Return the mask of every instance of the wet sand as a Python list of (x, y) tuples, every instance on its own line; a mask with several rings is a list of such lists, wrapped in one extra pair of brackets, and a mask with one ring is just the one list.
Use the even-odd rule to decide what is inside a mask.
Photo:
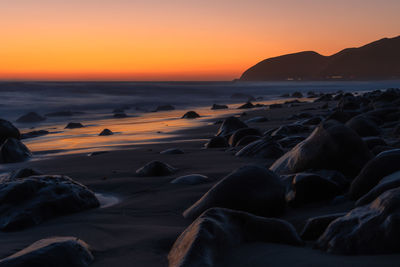
[[(22, 231), (5, 233), (0, 232), (0, 258), (6, 257), (40, 239), (52, 236), (75, 236), (87, 242), (91, 247), (95, 260), (91, 266), (168, 266), (167, 255), (173, 243), (179, 235), (192, 221), (182, 218), (182, 212), (196, 201), (216, 182), (235, 169), (249, 163), (265, 164), (269, 166), (272, 162), (264, 159), (244, 158), (235, 157), (232, 152), (221, 149), (203, 149), (205, 140), (216, 134), (219, 125), (208, 124), (200, 127), (189, 128), (174, 132), (173, 138), (166, 142), (131, 146), (127, 149), (110, 151), (106, 153), (89, 157), (86, 153), (65, 155), (23, 163), (24, 167), (36, 168), (47, 174), (64, 174), (84, 184), (97, 193), (118, 198), (119, 202), (111, 206), (86, 211), (50, 220)], [(301, 248), (282, 245), (253, 243), (240, 246), (226, 253), (220, 266), (399, 266), (400, 255), (354, 256), (350, 257), (333, 255), (312, 249), (311, 244)], [(263, 123), (253, 123), (249, 126), (267, 130), (289, 122), (285, 118), (304, 110), (313, 113), (320, 113), (325, 111), (307, 109), (322, 106), (322, 103), (307, 103), (297, 107), (268, 110), (263, 108), (256, 110), (240, 110), (247, 113), (243, 120), (254, 116), (265, 115), (271, 120)], [(353, 203), (347, 202), (342, 204), (328, 206), (313, 204), (294, 210), (289, 209), (283, 218), (291, 222), (299, 230), (309, 217), (337, 212), (346, 211), (353, 207)], [(135, 177), (135, 170), (152, 160), (160, 160), (180, 169), (176, 174), (163, 177)], [(197, 185), (186, 185), (170, 184), (170, 181), (179, 176), (196, 173), (208, 176), (213, 182)], [(183, 149), (186, 154), (176, 155), (163, 155), (158, 152), (172, 147)]]

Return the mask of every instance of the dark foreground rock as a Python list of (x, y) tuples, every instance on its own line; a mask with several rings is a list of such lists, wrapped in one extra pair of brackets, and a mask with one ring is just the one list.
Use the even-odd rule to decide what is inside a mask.
[(18, 230), (36, 225), (51, 218), (92, 208), (98, 207), (99, 203), (93, 192), (83, 185), (66, 176), (53, 175), (55, 176), (42, 175), (40, 176), (33, 176), (22, 178), (14, 178), (4, 179), (0, 184), (0, 230), (5, 231), (11, 231)]
[(180, 154), (184, 154), (184, 151), (182, 149), (176, 148), (169, 148), (171, 149), (167, 149), (160, 152), (160, 154), (171, 155)]
[(236, 156), (241, 157), (253, 157), (264, 158), (275, 159), (283, 155), (284, 152), (282, 148), (276, 141), (272, 140), (269, 138), (262, 138), (251, 143), (242, 148), (241, 150), (236, 153)]
[(396, 188), (388, 191), (379, 196), (377, 199), (370, 204), (356, 208), (349, 212), (346, 216), (340, 217), (330, 224), (324, 233), (319, 239), (316, 245), (319, 248), (328, 252), (340, 254), (375, 254), (400, 253), (400, 240), (399, 236), (400, 230), (400, 188)]
[(20, 139), (20, 133), (18, 129), (10, 122), (6, 120), (0, 119), (0, 145), (4, 143), (6, 139), (11, 138)]
[(230, 136), (229, 140), (229, 144), (232, 146), (236, 146), (237, 144), (242, 138), (250, 135), (261, 136), (262, 134), (258, 129), (252, 128), (244, 128), (237, 130)]
[(349, 195), (350, 193), (351, 198), (355, 200), (358, 199), (372, 189), (376, 185), (378, 184), (381, 179), (388, 175), (392, 173), (400, 170), (400, 149), (395, 149), (380, 153), (374, 158), (367, 163), (358, 175), (353, 181), (351, 185)]
[(101, 136), (109, 136), (114, 134), (111, 130), (107, 129), (105, 129), (98, 135)]
[(380, 134), (380, 130), (377, 124), (366, 116), (362, 115), (358, 115), (349, 120), (346, 124), (349, 128), (353, 129), (358, 134), (363, 137), (368, 136), (376, 136)]
[(38, 114), (34, 112), (30, 112), (22, 116), (17, 119), (17, 122), (22, 123), (33, 123), (40, 122), (46, 120), (46, 117), (41, 116)]
[(170, 182), (173, 184), (180, 184), (193, 185), (210, 182), (210, 179), (206, 176), (199, 174), (190, 174), (188, 175), (182, 176), (175, 179)]
[(152, 161), (140, 168), (136, 171), (137, 176), (145, 176), (143, 177), (150, 176), (166, 176), (174, 173), (178, 170), (177, 169), (163, 162), (159, 161)]
[(226, 137), (231, 135), (234, 132), (239, 129), (243, 128), (247, 128), (248, 126), (243, 122), (239, 119), (235, 117), (229, 117), (224, 120), (217, 133), (217, 136), (222, 136)]
[(0, 162), (7, 163), (12, 163), (21, 162), (26, 160), (30, 158), (32, 155), (30, 151), (22, 142), (18, 140), (13, 138), (9, 138), (1, 145), (0, 150)]
[(264, 167), (253, 165), (249, 165), (240, 168), (229, 174), (216, 184), (195, 203), (182, 214), (186, 218), (195, 219), (203, 212), (208, 209), (214, 207), (220, 207), (249, 212), (262, 216), (274, 216), (280, 214), (284, 211), (286, 205), (285, 200), (285, 187), (278, 176)]
[(224, 148), (229, 147), (229, 144), (226, 138), (222, 136), (217, 136), (212, 138), (205, 144), (206, 149), (207, 148)]
[(65, 128), (66, 129), (72, 129), (85, 127), (80, 123), (70, 122), (70, 124), (69, 122)]
[(0, 261), (0, 267), (26, 267), (30, 266), (32, 267), (36, 266), (51, 267), (85, 267), (90, 265), (94, 259), (92, 254), (89, 249), (89, 246), (83, 241), (75, 237), (52, 237), (50, 238), (42, 239), (36, 242), (24, 249)]
[(300, 235), (303, 240), (316, 240), (323, 234), (330, 223), (336, 219), (345, 215), (347, 213), (334, 213), (336, 214), (332, 214), (321, 216), (315, 217), (308, 219)]
[(199, 118), (200, 116), (197, 112), (193, 111), (189, 111), (185, 113), (182, 117), (182, 118), (191, 119)]
[(271, 170), (279, 174), (287, 174), (301, 172), (310, 169), (326, 169), (337, 170), (348, 176), (355, 176), (372, 156), (368, 148), (359, 136), (352, 130), (346, 126), (336, 121), (327, 121), (322, 123), (312, 132), (310, 136), (280, 158), (271, 166)]
[(205, 267), (218, 266), (218, 262), (226, 250), (246, 242), (265, 242), (278, 243), (299, 246), (303, 244), (292, 225), (285, 221), (277, 219), (265, 218), (256, 216), (249, 213), (219, 208), (213, 208), (206, 211), (198, 218), (178, 237), (169, 253), (168, 258), (170, 267)]

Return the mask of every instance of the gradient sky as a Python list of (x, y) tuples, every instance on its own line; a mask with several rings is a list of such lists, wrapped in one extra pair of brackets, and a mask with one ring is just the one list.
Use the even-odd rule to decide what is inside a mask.
[(265, 58), (305, 50), (314, 50), (324, 55), (335, 53), (344, 48), (358, 46), (385, 37), (394, 37), (400, 34), (400, 0), (200, 0), (141, 0), (0, 0), (0, 79), (54, 80), (229, 80), (239, 77), (244, 70)]

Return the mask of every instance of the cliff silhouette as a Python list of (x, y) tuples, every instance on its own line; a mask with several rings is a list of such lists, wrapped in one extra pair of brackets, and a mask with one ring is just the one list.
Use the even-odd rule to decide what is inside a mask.
[(270, 58), (264, 60), (258, 63), (244, 72), (240, 78), (241, 81), (270, 81), (293, 80), (371, 80), (394, 79), (400, 79), (400, 36), (393, 38), (385, 38), (357, 48), (348, 48), (330, 56), (324, 56), (312, 51), (307, 51)]

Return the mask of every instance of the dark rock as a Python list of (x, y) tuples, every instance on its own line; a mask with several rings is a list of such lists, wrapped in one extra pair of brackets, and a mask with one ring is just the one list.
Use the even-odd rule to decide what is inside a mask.
[(304, 125), (293, 123), (295, 124), (289, 124), (280, 126), (278, 129), (271, 133), (271, 136), (279, 135), (283, 135), (283, 136), (296, 134), (308, 132), (309, 130), (310, 129), (306, 126), (302, 126)]
[(253, 165), (249, 165), (240, 168), (229, 174), (216, 184), (195, 203), (183, 213), (185, 218), (195, 219), (203, 212), (208, 209), (214, 207), (219, 207), (228, 208), (236, 210), (240, 210), (263, 216), (272, 216), (280, 214), (285, 210), (285, 188), (278, 176), (264, 167)]
[(80, 123), (70, 122), (70, 124), (69, 122), (65, 128), (66, 129), (72, 129), (85, 127)]
[(176, 172), (178, 170), (177, 169), (165, 163), (158, 161), (152, 161), (140, 168), (136, 171), (137, 176), (165, 176), (170, 175)]
[(108, 129), (105, 129), (98, 135), (101, 136), (107, 136), (115, 134), (110, 130)]
[(206, 176), (199, 174), (189, 174), (191, 175), (187, 175), (179, 177), (171, 181), (172, 184), (180, 184), (193, 185), (210, 182), (210, 179)]
[(221, 136), (217, 136), (212, 138), (205, 144), (206, 149), (207, 148), (224, 148), (229, 147), (229, 144), (225, 137)]
[(274, 109), (283, 108), (283, 105), (278, 103), (274, 104), (270, 104), (269, 107), (268, 105), (269, 109)]
[(336, 214), (332, 214), (315, 217), (308, 219), (300, 235), (302, 239), (308, 241), (312, 240), (316, 240), (323, 234), (330, 223), (336, 219), (345, 215), (347, 213), (334, 213)]
[(17, 119), (17, 122), (22, 123), (31, 123), (40, 122), (46, 120), (46, 118), (41, 116), (34, 112), (30, 112), (26, 114)]
[(231, 135), (234, 132), (239, 129), (243, 128), (247, 128), (248, 126), (243, 122), (239, 119), (235, 117), (230, 117), (226, 118), (220, 127), (217, 133), (217, 136), (222, 136), (226, 137)]
[(285, 221), (277, 219), (259, 217), (249, 213), (219, 208), (213, 208), (207, 210), (188, 227), (177, 239), (169, 252), (168, 257), (170, 267), (193, 267), (218, 266), (218, 261), (226, 250), (240, 245), (246, 242), (263, 242), (278, 243), (299, 246), (303, 244), (292, 225)]
[(98, 207), (99, 203), (93, 192), (81, 184), (66, 176), (60, 176), (56, 175), (52, 176), (43, 175), (39, 176), (32, 176), (21, 178), (16, 178), (10, 177), (1, 181), (0, 186), (0, 229), (4, 231), (11, 231), (18, 230), (36, 225), (51, 218), (92, 208)]
[(26, 139), (38, 137), (43, 136), (49, 134), (49, 131), (45, 130), (36, 130), (38, 131), (33, 131), (25, 133), (24, 132), (21, 136), (21, 139)]
[(30, 158), (32, 155), (29, 149), (20, 141), (16, 139), (12, 138), (9, 138), (1, 145), (0, 150), (0, 162), (6, 163), (10, 163), (21, 162), (26, 160)]
[(168, 111), (175, 110), (175, 107), (171, 105), (161, 105), (157, 107), (154, 111), (154, 112), (161, 111)]
[(342, 97), (338, 103), (338, 109), (341, 110), (349, 110), (359, 109), (360, 107), (360, 103), (357, 98), (352, 95), (346, 95)]
[(29, 168), (24, 168), (22, 169), (14, 170), (8, 175), (7, 180), (11, 180), (20, 178), (24, 178), (26, 177), (42, 175), (43, 173), (40, 171), (35, 169)]
[(314, 102), (326, 102), (334, 100), (332, 98), (334, 97), (330, 94), (322, 94), (321, 96), (314, 100)]
[(292, 93), (292, 97), (298, 98), (302, 98), (303, 96), (304, 95), (300, 92), (296, 91), (297, 92)]
[(365, 116), (363, 115), (358, 115), (347, 121), (346, 125), (350, 128), (354, 130), (358, 134), (363, 137), (368, 136), (376, 136), (380, 134), (380, 131), (378, 125), (376, 125), (376, 123)]
[(0, 119), (0, 145), (4, 143), (7, 140), (5, 139), (11, 138), (20, 139), (20, 133), (18, 129), (10, 122), (6, 120)]
[(258, 116), (247, 120), (246, 123), (260, 123), (269, 121), (268, 118), (267, 118), (263, 116)]
[(376, 185), (378, 184), (381, 179), (390, 174), (400, 170), (400, 149), (396, 149), (383, 152), (378, 155), (369, 161), (363, 168), (358, 175), (353, 181), (351, 185), (349, 193), (352, 199), (358, 199), (372, 189)]
[(296, 206), (308, 203), (330, 200), (341, 193), (341, 191), (338, 185), (332, 181), (321, 176), (311, 173), (297, 173), (292, 182), (292, 190), (287, 194), (286, 198), (289, 204), (293, 206)]
[(42, 239), (36, 242), (22, 250), (0, 261), (0, 267), (25, 267), (32, 266), (30, 267), (38, 266), (49, 267), (53, 266), (62, 267), (84, 267), (88, 266), (93, 262), (94, 258), (89, 249), (89, 246), (83, 241), (75, 237), (52, 237), (50, 238)]
[(160, 152), (160, 154), (171, 154), (169, 155), (176, 154), (184, 154), (184, 151), (182, 149), (176, 148), (169, 148), (171, 149), (167, 149)]
[(253, 128), (243, 128), (237, 130), (230, 136), (229, 141), (228, 141), (231, 146), (236, 146), (237, 144), (243, 137), (251, 135), (260, 136), (263, 134), (257, 129)]
[(279, 174), (287, 174), (301, 172), (310, 169), (320, 169), (337, 170), (346, 175), (355, 176), (372, 156), (372, 155), (363, 141), (353, 130), (338, 122), (334, 121), (326, 121), (318, 126), (309, 137), (300, 143), (280, 158), (271, 166), (271, 170)]
[(250, 135), (246, 136), (240, 139), (236, 144), (236, 146), (245, 146), (251, 143), (260, 139), (261, 137), (257, 135)]
[(238, 107), (238, 109), (248, 109), (256, 107), (254, 106), (250, 101)]
[(281, 146), (275, 141), (270, 138), (262, 138), (247, 145), (235, 154), (238, 157), (252, 157), (265, 158), (274, 159), (279, 157), (283, 155), (284, 152)]
[(379, 254), (396, 253), (400, 252), (400, 239), (398, 238), (400, 231), (400, 225), (399, 221), (400, 215), (400, 188), (396, 188), (385, 192), (369, 205), (362, 206), (354, 209), (342, 217), (338, 218), (330, 224), (326, 230), (316, 243), (316, 247), (331, 253), (340, 254)]
[(112, 116), (115, 118), (126, 118), (129, 116), (127, 114), (123, 113), (116, 113)]
[(199, 118), (200, 116), (199, 114), (194, 111), (189, 111), (185, 113), (182, 117), (182, 118), (191, 119)]
[(228, 109), (228, 106), (226, 105), (213, 104), (213, 107), (212, 105), (211, 110)]
[(369, 136), (371, 137), (366, 137), (362, 138), (364, 142), (365, 142), (369, 149), (372, 149), (377, 146), (386, 146), (388, 145), (382, 138), (374, 136)]

